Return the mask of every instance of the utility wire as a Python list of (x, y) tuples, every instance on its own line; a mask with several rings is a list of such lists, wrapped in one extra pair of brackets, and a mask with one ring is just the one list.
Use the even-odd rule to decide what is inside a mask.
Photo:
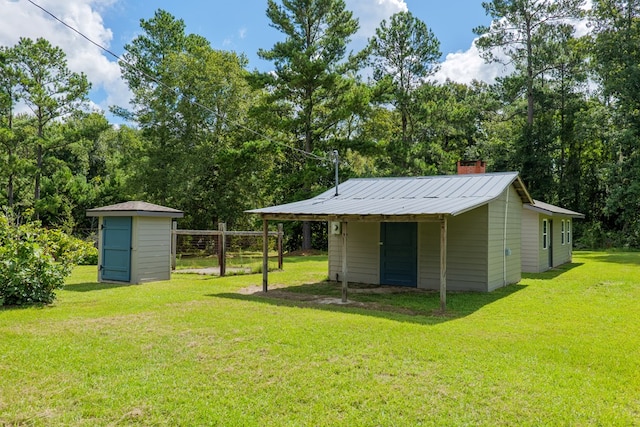
[[(38, 4), (31, 0), (26, 0), (30, 3), (63, 25), (103, 51), (111, 55), (121, 63), (126, 65), (143, 76), (162, 87), (174, 91), (176, 88), (171, 87), (153, 76), (149, 75), (107, 48), (96, 42), (75, 28), (63, 21), (51, 12)], [(245, 125), (225, 118), (220, 114), (203, 104), (195, 100), (190, 100), (191, 103), (211, 113), (220, 119), (238, 127), (272, 143), (288, 148), (305, 156), (325, 163), (328, 159), (295, 147), (293, 147), (283, 142), (277, 141)]]

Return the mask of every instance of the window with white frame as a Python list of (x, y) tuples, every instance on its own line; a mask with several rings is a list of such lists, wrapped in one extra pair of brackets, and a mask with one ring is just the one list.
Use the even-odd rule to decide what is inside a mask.
[(543, 219), (542, 226), (542, 246), (545, 251), (548, 247), (548, 221), (547, 219)]
[(565, 243), (565, 220), (561, 220), (561, 244), (564, 245)]
[(567, 232), (566, 230), (567, 238), (567, 244), (570, 244), (571, 242), (571, 220), (567, 220)]

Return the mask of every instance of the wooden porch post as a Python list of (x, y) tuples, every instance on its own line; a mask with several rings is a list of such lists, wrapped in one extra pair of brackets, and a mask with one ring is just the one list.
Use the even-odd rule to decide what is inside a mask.
[(177, 230), (177, 221), (173, 220), (175, 221), (172, 221), (172, 226), (171, 249), (171, 269), (172, 271), (176, 269), (177, 261), (177, 235), (175, 231)]
[(347, 253), (347, 222), (343, 221), (341, 224), (342, 238), (342, 302), (345, 303), (347, 302), (348, 278)]
[(446, 309), (446, 280), (447, 258), (447, 216), (443, 215), (441, 218), (440, 243), (440, 309), (443, 313)]
[(218, 225), (218, 229), (221, 233), (219, 237), (219, 255), (218, 253), (219, 261), (220, 277), (224, 277), (226, 273), (226, 231), (227, 231), (225, 222), (220, 222)]
[(283, 269), (283, 235), (284, 233), (283, 228), (283, 224), (279, 222), (278, 227), (277, 245), (278, 255), (278, 269), (281, 270)]
[(262, 265), (263, 273), (263, 292), (267, 293), (268, 287), (268, 220), (263, 218), (263, 267)]

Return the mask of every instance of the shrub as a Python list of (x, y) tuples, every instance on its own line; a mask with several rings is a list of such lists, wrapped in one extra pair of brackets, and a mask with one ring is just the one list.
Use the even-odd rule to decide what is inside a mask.
[(82, 260), (85, 255), (85, 246), (83, 241), (73, 238), (58, 230), (45, 230), (35, 223), (17, 226), (11, 224), (3, 214), (0, 218), (0, 305), (14, 305), (47, 304), (53, 302), (55, 298), (55, 291), (63, 287), (65, 278), (70, 274), (73, 266)]

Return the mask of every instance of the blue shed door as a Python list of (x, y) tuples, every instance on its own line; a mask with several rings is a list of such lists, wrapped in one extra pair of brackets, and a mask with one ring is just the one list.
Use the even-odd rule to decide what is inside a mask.
[(131, 269), (131, 241), (132, 221), (132, 217), (103, 217), (102, 242), (102, 279), (107, 280), (129, 282)]
[(381, 258), (381, 284), (388, 285), (396, 285), (412, 287), (417, 287), (417, 223), (381, 223), (381, 248), (380, 252)]

